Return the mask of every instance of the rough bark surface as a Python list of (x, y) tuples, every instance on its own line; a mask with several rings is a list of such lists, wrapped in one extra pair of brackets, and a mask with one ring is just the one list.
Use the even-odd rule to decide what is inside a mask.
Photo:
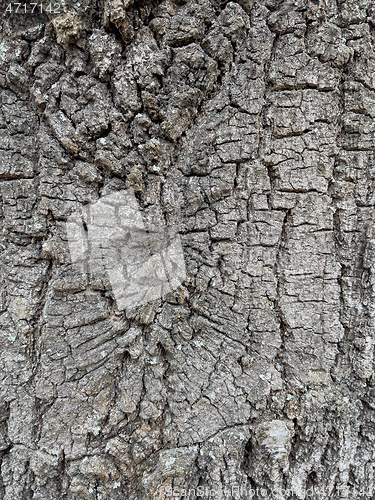
[[(305, 499), (374, 498), (375, 388), (373, 357), (375, 337), (375, 230), (374, 226), (375, 8), (368, 0), (240, 0), (236, 3), (213, 0), (66, 0), (59, 13), (9, 13), (3, 0), (0, 33), (0, 185), (2, 237), (1, 243), (0, 344), (1, 401), (0, 412), (1, 500), (151, 500), (173, 498), (257, 499)], [(117, 310), (109, 284), (76, 272), (70, 260), (65, 224), (72, 211), (107, 194), (132, 187), (145, 214), (157, 215), (180, 231), (188, 277), (178, 290), (130, 312)]]

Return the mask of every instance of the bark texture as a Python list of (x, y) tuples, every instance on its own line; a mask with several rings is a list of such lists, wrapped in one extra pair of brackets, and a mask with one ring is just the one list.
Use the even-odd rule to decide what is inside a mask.
[[(0, 420), (1, 500), (146, 500), (174, 498), (259, 499), (374, 499), (375, 389), (373, 354), (375, 339), (375, 230), (374, 226), (375, 180), (375, 60), (374, 43), (375, 9), (368, 0), (240, 0), (236, 3), (214, 0), (66, 0), (59, 13), (6, 13), (7, 2), (3, 1), (0, 34), (0, 185), (2, 237), (0, 244), (1, 288), (0, 298), (1, 392)], [(156, 215), (180, 231), (188, 277), (178, 290), (132, 311), (118, 311), (109, 284), (76, 271), (70, 261), (65, 224), (72, 211), (101, 197), (131, 187), (147, 217)]]

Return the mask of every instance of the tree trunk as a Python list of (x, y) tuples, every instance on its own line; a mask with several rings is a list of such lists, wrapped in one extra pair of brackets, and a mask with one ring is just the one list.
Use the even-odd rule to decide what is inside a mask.
[[(375, 10), (369, 0), (240, 0), (227, 3), (216, 0), (70, 0), (63, 3), (17, 4), (2, 0), (0, 43), (0, 188), (2, 208), (0, 323), (1, 362), (0, 451), (1, 463), (0, 499), (8, 500), (55, 500), (274, 499), (278, 500), (372, 498), (374, 494), (374, 448), (375, 236), (374, 232), (375, 174), (375, 65), (374, 44)], [(131, 234), (112, 226), (100, 210), (130, 210), (129, 224), (144, 223), (144, 234), (156, 243), (149, 259), (162, 259), (165, 282), (152, 296), (149, 269), (123, 260)], [(67, 222), (73, 221), (86, 239), (82, 267), (75, 262)], [(120, 297), (115, 286), (141, 273), (143, 299)], [(103, 273), (93, 268), (93, 240), (101, 247), (118, 236), (117, 248), (107, 250)], [(160, 231), (172, 229), (181, 252), (171, 260)], [(102, 214), (101, 239), (90, 238), (89, 210)], [(132, 257), (135, 263), (147, 245), (139, 233)], [(132, 208), (115, 204), (126, 195)]]

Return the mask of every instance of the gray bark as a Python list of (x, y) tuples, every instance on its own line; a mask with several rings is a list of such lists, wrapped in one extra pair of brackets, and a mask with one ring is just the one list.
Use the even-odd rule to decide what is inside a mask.
[[(1, 500), (148, 500), (173, 498), (257, 499), (374, 499), (374, 444), (375, 240), (374, 225), (375, 9), (368, 0), (241, 0), (227, 3), (216, 0), (80, 0), (68, 0), (54, 12), (5, 12), (9, 2), (3, 0), (0, 34), (0, 179), (2, 239), (0, 246), (1, 285), (0, 304), (1, 386), (0, 424)], [(79, 208), (114, 193), (132, 188), (146, 219), (159, 219), (180, 232), (187, 277), (178, 289), (133, 309), (119, 310), (109, 281), (73, 267), (67, 238), (66, 221)]]

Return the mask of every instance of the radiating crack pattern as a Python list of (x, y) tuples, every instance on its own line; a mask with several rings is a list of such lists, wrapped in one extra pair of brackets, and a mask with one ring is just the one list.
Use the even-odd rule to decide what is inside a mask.
[(0, 190), (2, 226), (0, 296), (1, 389), (0, 412), (0, 498), (6, 500), (150, 500), (214, 498), (224, 500), (373, 498), (374, 492), (374, 290), (374, 178), (375, 57), (373, 51), (374, 4), (366, 0), (243, 0), (221, 3), (216, 0), (159, 1), (68, 0), (56, 12), (10, 13), (6, 2), (0, 5)]

